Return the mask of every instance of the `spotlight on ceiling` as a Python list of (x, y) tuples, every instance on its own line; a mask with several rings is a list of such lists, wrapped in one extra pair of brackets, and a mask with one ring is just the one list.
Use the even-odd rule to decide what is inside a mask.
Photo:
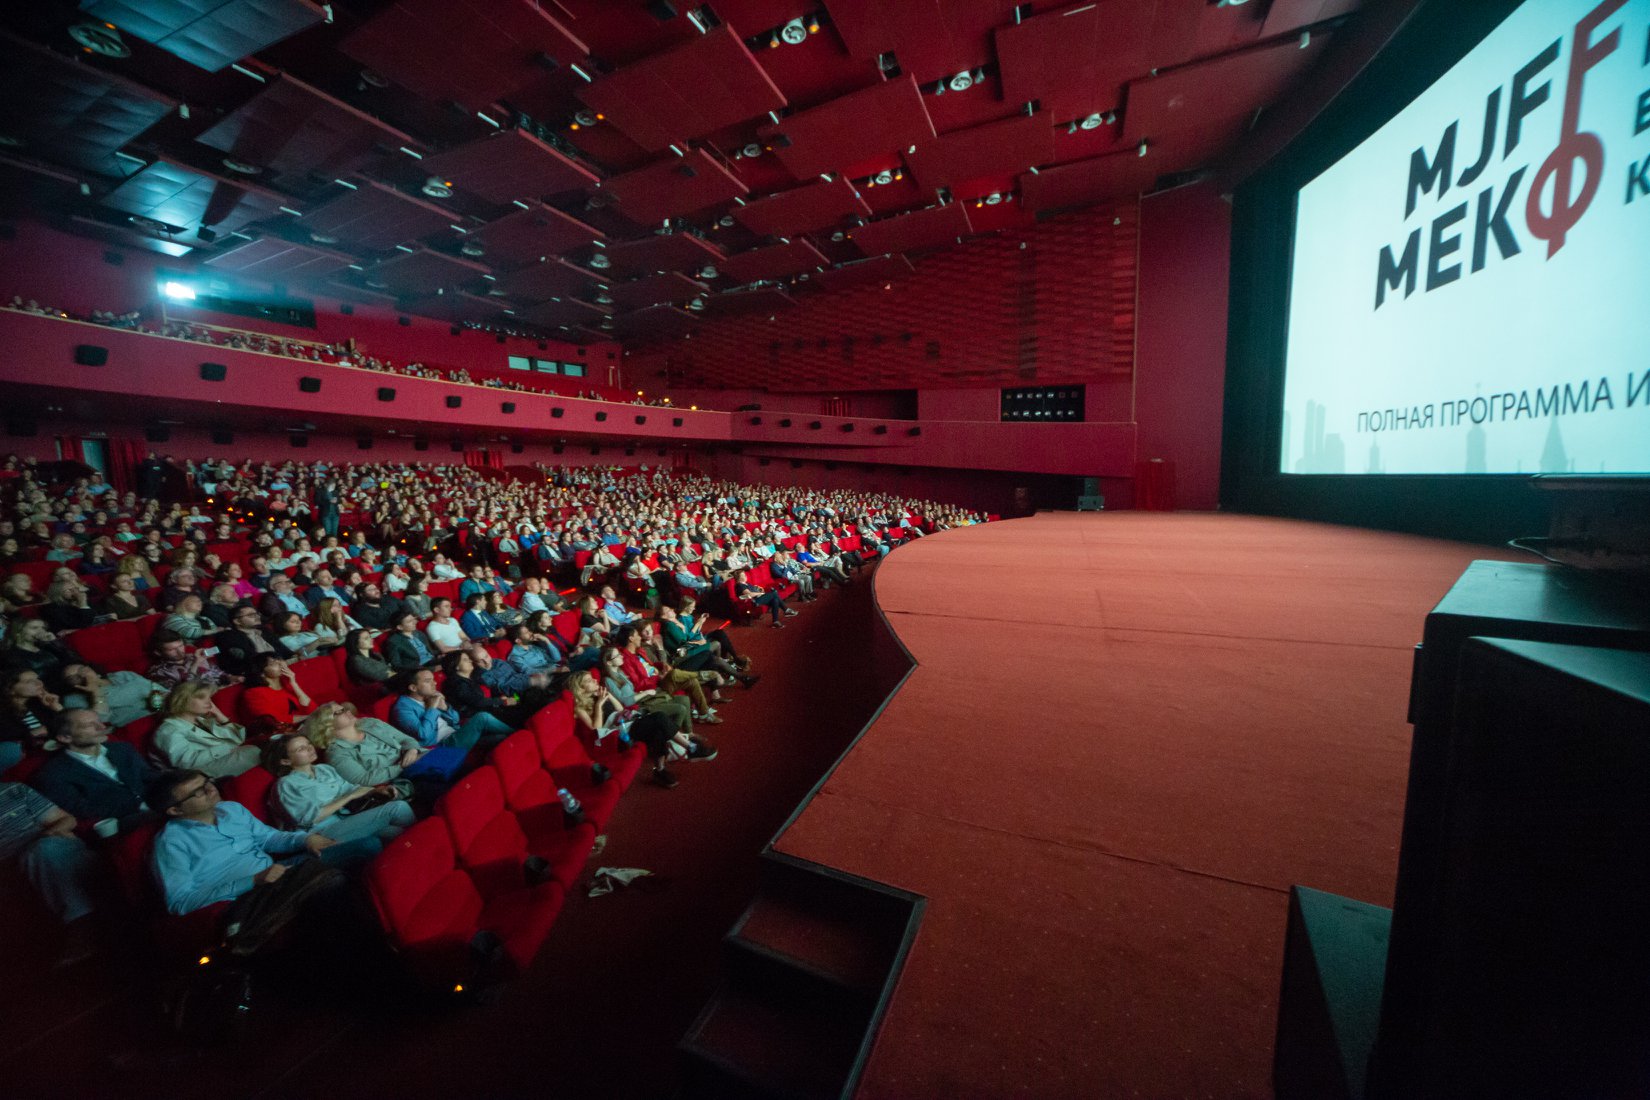
[(830, 239), (834, 242), (839, 242), (845, 239), (845, 233), (841, 230), (835, 230), (831, 235)]
[(605, 270), (611, 266), (611, 262), (605, 254), (598, 252), (591, 257), (589, 261), (589, 266), (594, 269)]
[(473, 241), (466, 241), (460, 248), (461, 254), (468, 257), (477, 258), (485, 255), (485, 248), (480, 244)]
[(575, 113), (574, 122), (581, 126), (588, 127), (594, 126), (599, 120), (600, 116), (593, 110), (586, 109)]
[(310, 232), (310, 238), (314, 243), (324, 245), (334, 245), (338, 243), (337, 237), (317, 232)]
[(949, 78), (948, 85), (949, 90), (956, 92), (968, 91), (974, 84), (975, 78), (972, 72), (964, 71), (956, 74)]
[(1098, 128), (1104, 124), (1104, 117), (1099, 113), (1092, 113), (1081, 120), (1079, 124), (1081, 129), (1087, 131), (1091, 131)]
[(696, 311), (703, 310), (705, 306), (704, 299), (697, 297), (689, 301), (688, 308)]
[(723, 214), (718, 220), (718, 224), (723, 227), (731, 227), (735, 224), (735, 220), (731, 214)]
[(999, 205), (1003, 200), (1003, 195), (999, 193), (994, 192), (985, 197), (985, 205)]
[(84, 51), (115, 59), (129, 58), (131, 52), (117, 29), (112, 24), (87, 22), (73, 25), (69, 29), (68, 34)]
[(437, 176), (431, 176), (423, 184), (421, 190), (424, 195), (434, 198), (446, 198), (451, 197), (453, 190), (452, 183)]
[(601, 293), (595, 298), (595, 302), (600, 305), (609, 305), (613, 304), (613, 299), (609, 294)]
[(760, 156), (763, 151), (760, 143), (752, 142), (745, 145), (741, 151), (741, 155), (746, 158), (752, 158)]
[(226, 169), (234, 173), (251, 176), (261, 174), (262, 168), (256, 165), (225, 156), (221, 162)]
[(892, 170), (882, 170), (875, 175), (874, 180), (877, 185), (887, 185), (893, 182), (894, 174)]
[(698, 274), (699, 278), (708, 280), (718, 277), (718, 269), (712, 264), (706, 264), (699, 269)]
[(1143, 159), (1148, 153), (1149, 145), (1148, 141), (1142, 140), (1139, 144), (1137, 150), (1137, 155)]
[(162, 284), (161, 290), (164, 296), (175, 301), (194, 301), (197, 296), (195, 290), (186, 283), (175, 281), (167, 281)]
[(785, 43), (794, 45), (802, 43), (808, 36), (807, 27), (802, 19), (796, 18), (785, 24), (780, 31), (780, 36)]

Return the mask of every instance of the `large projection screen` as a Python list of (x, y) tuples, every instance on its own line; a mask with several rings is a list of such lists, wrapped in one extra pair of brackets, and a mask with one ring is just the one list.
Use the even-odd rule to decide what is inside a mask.
[(1650, 473), (1650, 0), (1529, 0), (1406, 108), (1298, 192), (1289, 299), (1280, 471), (1289, 474)]

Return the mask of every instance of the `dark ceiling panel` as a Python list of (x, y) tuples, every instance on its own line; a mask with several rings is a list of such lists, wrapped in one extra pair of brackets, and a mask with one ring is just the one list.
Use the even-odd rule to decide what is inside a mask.
[(631, 311), (661, 303), (681, 304), (709, 293), (707, 285), (675, 271), (612, 286), (609, 292), (619, 310)]
[(499, 277), (497, 286), (510, 296), (529, 302), (538, 302), (557, 297), (567, 297), (585, 292), (601, 280), (590, 271), (557, 258), (552, 258), (543, 263), (534, 264)]
[(288, 193), (309, 194), (365, 163), (378, 149), (392, 151), (402, 146), (418, 150), (418, 143), (412, 137), (290, 76), (281, 76), (236, 110), (198, 136), (197, 140), (235, 159), (264, 169), (261, 179)]
[(799, 180), (847, 168), (875, 156), (903, 153), (907, 147), (934, 138), (935, 132), (914, 81), (908, 76), (855, 92), (816, 108), (785, 118), (780, 124), (764, 126), (760, 132), (778, 157)]
[(1150, 70), (1147, 47), (1152, 39), (1154, 5), (1136, 0), (1102, 0), (1085, 8), (1038, 15), (996, 31), (996, 43), (1005, 99), (1012, 103), (1036, 101), (1057, 120), (1066, 121), (1119, 106), (1122, 87), (1129, 79)]
[(596, 80), (580, 92), (584, 102), (644, 149), (659, 153), (672, 144), (702, 137), (724, 127), (780, 109), (787, 101), (731, 28), (724, 26)]
[(654, 234), (636, 241), (612, 245), (606, 251), (611, 264), (610, 272), (616, 277), (638, 276), (663, 271), (696, 272), (706, 265), (720, 265), (725, 257), (723, 252), (712, 244), (691, 234), (678, 233), (664, 235)]
[(604, 307), (577, 299), (564, 298), (559, 301), (549, 301), (541, 304), (518, 310), (516, 315), (519, 319), (548, 328), (576, 325), (599, 326), (601, 320), (611, 313)]
[[(742, 38), (748, 39), (762, 32), (773, 30), (794, 19), (802, 18), (818, 7), (817, 0), (719, 0), (715, 5), (716, 14), (723, 22), (733, 27)], [(773, 52), (783, 52), (776, 47)]]
[(616, 318), (614, 334), (620, 338), (654, 338), (687, 331), (699, 321), (694, 313), (669, 305), (659, 305)]
[(734, 290), (713, 296), (706, 301), (705, 314), (715, 316), (732, 316), (760, 312), (771, 313), (796, 306), (796, 300), (784, 291), (774, 287), (755, 288)]
[(572, 30), (531, 0), (398, 0), (343, 40), (338, 49), (396, 83), (435, 102), (455, 102), (474, 112), (550, 77), (552, 68), (559, 70), (585, 59), (589, 51)]
[(0, 31), (0, 49), (5, 57), (0, 69), (0, 95), (7, 107), (4, 133), (18, 143), (18, 151), (33, 158), (118, 178), (131, 170), (132, 165), (123, 164), (112, 155), (177, 107), (177, 101), (134, 82)]
[[(833, 28), (825, 26), (799, 44), (782, 43), (774, 47), (755, 50), (756, 60), (785, 97), (793, 110), (802, 110), (881, 82), (882, 77), (874, 62), (853, 57), (847, 53)], [(743, 26), (724, 14), (723, 18), (731, 22), (744, 33)], [(718, 4), (717, 11), (722, 14), (723, 5)], [(780, 19), (773, 26), (789, 20)]]
[(1303, 49), (1293, 37), (1275, 45), (1264, 46), (1185, 66), (1157, 76), (1131, 82), (1128, 88), (1123, 137), (1128, 144), (1169, 135), (1179, 130), (1199, 129), (1221, 121), (1243, 119), (1277, 98), (1321, 57), (1330, 35), (1319, 34)]
[(316, 247), (296, 244), (272, 236), (242, 244), (207, 258), (205, 264), (219, 271), (271, 282), (295, 282), (308, 281), (343, 269), (354, 262), (353, 257)]
[(994, 175), (1011, 174), (1051, 162), (1054, 154), (1054, 137), (1049, 115), (1040, 112), (1032, 116), (1021, 114), (1015, 118), (949, 134), (921, 145), (905, 158), (920, 186), (929, 190), (954, 186)]
[(243, 178), (238, 180), (211, 175), (165, 160), (157, 160), (119, 185), (102, 198), (103, 203), (116, 209), (190, 229), (205, 226), (224, 232), (233, 231), (253, 222), (276, 214), (283, 201), (282, 196), (254, 186)]
[(946, 205), (872, 222), (856, 231), (854, 241), (867, 255), (904, 252), (954, 243), (956, 238), (969, 236), (973, 231), (965, 204), (953, 202)]
[(829, 262), (808, 240), (797, 239), (728, 257), (721, 266), (722, 274), (743, 283), (766, 279), (779, 279), (828, 266)]
[(1025, 174), (1018, 179), (1025, 206), (1033, 212), (1065, 209), (1135, 195), (1151, 185), (1165, 168), (1157, 157), (1140, 158), (1134, 150), (1104, 156), (1044, 170), (1035, 175)]
[(449, 292), (400, 301), (399, 307), (414, 314), (457, 322), (482, 322), (500, 319), (500, 314), (506, 311), (506, 303), (496, 298), (462, 292)]
[(206, 71), (215, 72), (330, 18), (321, 5), (305, 0), (81, 0), (80, 9), (94, 18), (110, 23)]
[(826, 6), (851, 55), (870, 61), (882, 53), (895, 52), (903, 71), (923, 81), (935, 80), (993, 61), (990, 36), (993, 29), (1011, 20), (1016, 0), (901, 0), (893, 4), (882, 0), (827, 0)]
[(490, 270), (484, 265), (428, 249), (418, 249), (410, 253), (398, 252), (380, 263), (369, 272), (376, 280), (399, 294), (408, 296), (432, 294), (441, 288), (453, 288), (477, 281)]
[(1311, 24), (1351, 13), (1359, 7), (1363, 0), (1274, 0), (1267, 11), (1261, 34), (1266, 37), (1290, 32)]
[(847, 180), (839, 177), (829, 182), (820, 181), (751, 202), (735, 211), (734, 216), (741, 225), (760, 236), (792, 236), (835, 225), (852, 216), (870, 216), (871, 209)]
[(485, 261), (497, 267), (504, 268), (538, 262), (540, 258), (577, 250), (605, 238), (603, 234), (568, 214), (539, 202), (524, 210), (520, 209), (480, 228), (470, 230), (465, 243), (474, 242), (483, 248)]
[[(295, 224), (295, 231), (332, 238), (346, 247), (374, 251), (387, 250), (446, 228), (451, 223), (452, 214), (431, 202), (405, 195), (387, 186), (359, 178), (354, 189), (312, 212)], [(333, 242), (318, 240), (323, 245)]]
[(811, 276), (803, 286), (826, 290), (839, 290), (872, 283), (884, 283), (911, 273), (914, 269), (909, 259), (900, 254), (876, 257), (843, 265)]
[(685, 156), (667, 156), (646, 167), (608, 180), (603, 186), (603, 193), (616, 201), (616, 209), (640, 225), (658, 224), (664, 219), (693, 213), (746, 194), (747, 188), (716, 160), (701, 149), (694, 149)]
[(499, 204), (519, 199), (528, 200), (593, 186), (599, 178), (595, 172), (558, 151), (546, 143), (520, 130), (513, 129), (425, 158), (420, 170), (451, 180), (457, 188)]

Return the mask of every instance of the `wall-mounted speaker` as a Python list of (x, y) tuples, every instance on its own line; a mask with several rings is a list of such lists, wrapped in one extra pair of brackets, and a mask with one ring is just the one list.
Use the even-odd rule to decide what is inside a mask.
[(793, 459), (790, 464), (792, 469), (799, 469), (803, 466), (803, 462), (800, 460)]
[(637, 415), (634, 422), (638, 425), (642, 425), (646, 424), (648, 419), (646, 415)]
[(445, 407), (450, 408), (459, 408), (462, 404), (462, 396), (456, 395), (449, 395), (445, 397)]
[(454, 452), (462, 452), (464, 448), (464, 442), (460, 439), (454, 439), (450, 441), (450, 449)]
[(565, 446), (559, 443), (552, 446), (552, 453), (558, 455), (562, 454)]
[(501, 402), (501, 413), (506, 415), (515, 413), (516, 409), (516, 402)]
[(599, 411), (595, 413), (595, 420), (602, 423), (608, 419), (608, 414), (605, 412)]
[(390, 402), (395, 400), (396, 394), (396, 390), (392, 387), (379, 387), (377, 390), (377, 399), (382, 402)]
[(624, 452), (626, 456), (634, 456), (636, 452), (634, 447), (627, 447)]
[(757, 460), (760, 467), (766, 467), (771, 465), (771, 459), (767, 458), (761, 458)]
[(289, 436), (290, 445), (295, 448), (303, 448), (307, 447), (309, 440), (308, 434), (303, 433), (294, 433)]
[(199, 373), (202, 381), (215, 382), (222, 382), (226, 379), (227, 368), (224, 364), (205, 362), (199, 365)]
[(524, 445), (521, 443), (512, 443), (510, 446), (512, 454), (521, 454), (524, 450)]
[(763, 418), (759, 416), (749, 418), (749, 423), (754, 426), (760, 426), (763, 422)]
[(400, 326), (409, 327), (412, 325), (412, 320), (409, 316), (398, 316), (397, 322)]
[(496, 343), (500, 344), (504, 344), (507, 342), (507, 338), (504, 334), (500, 334), (496, 336)]
[(921, 436), (922, 430), (920, 426), (914, 426), (907, 430), (906, 434), (911, 437)]
[(791, 428), (793, 421), (789, 418), (783, 418), (778, 423), (779, 428)]
[(210, 433), (211, 442), (216, 445), (224, 446), (233, 444), (235, 436), (232, 431), (224, 429), (215, 429)]
[(74, 353), (74, 361), (77, 365), (88, 366), (101, 366), (106, 364), (108, 359), (108, 351), (106, 347), (95, 345), (83, 344), (77, 346)]
[(455, 337), (461, 335), (462, 330), (459, 326), (455, 325), (450, 327), (450, 335)]
[(420, 452), (427, 451), (429, 447), (429, 441), (426, 439), (415, 439), (413, 444), (414, 450)]
[(170, 429), (165, 426), (149, 426), (144, 429), (145, 439), (150, 442), (167, 442), (170, 438)]
[(592, 446), (589, 450), (589, 455), (596, 456), (601, 453), (601, 448), (598, 446)]
[(822, 422), (818, 421), (813, 421), (808, 424), (808, 428), (811, 430), (818, 430), (822, 428)]
[(561, 407), (552, 407), (550, 411), (551, 418), (563, 418), (565, 410)]
[(856, 425), (852, 423), (842, 424), (840, 429), (841, 431), (850, 433), (856, 430)]
[(370, 450), (373, 445), (373, 440), (369, 437), (358, 437), (356, 441), (357, 448), (361, 450)]
[(872, 430), (873, 434), (882, 435), (886, 435), (888, 432), (888, 426), (884, 424), (878, 424)]
[(304, 393), (317, 393), (321, 390), (322, 382), (321, 378), (311, 377), (300, 377), (298, 384), (300, 391)]
[(684, 426), (684, 419), (680, 417), (674, 417), (672, 420), (672, 427), (680, 427)]

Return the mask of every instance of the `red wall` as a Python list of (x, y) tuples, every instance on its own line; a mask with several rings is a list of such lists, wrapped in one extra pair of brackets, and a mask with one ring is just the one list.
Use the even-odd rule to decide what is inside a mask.
[(1139, 427), (1139, 458), (1144, 462), (1159, 460), (1174, 463), (1179, 509), (1210, 510), (1218, 507), (1230, 240), (1230, 206), (1211, 183), (1170, 191), (1142, 202), (1140, 245), (1140, 301), (1134, 403)]

